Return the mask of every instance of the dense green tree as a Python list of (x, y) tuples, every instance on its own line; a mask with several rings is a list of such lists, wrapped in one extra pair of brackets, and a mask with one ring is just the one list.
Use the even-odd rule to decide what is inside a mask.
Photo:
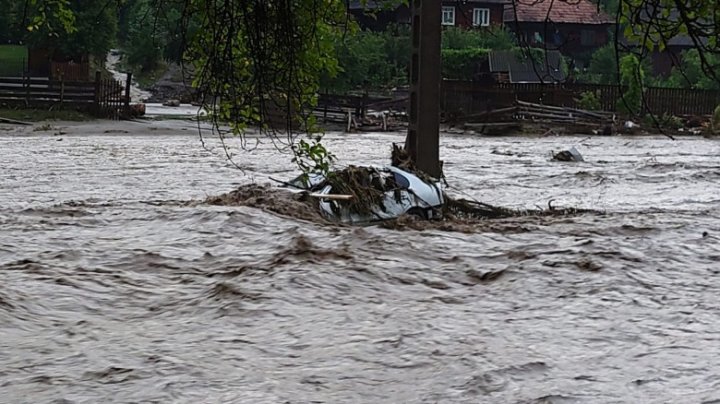
[(600, 48), (592, 54), (591, 59), (586, 71), (580, 75), (579, 80), (596, 84), (617, 84), (619, 81), (618, 71), (617, 54), (615, 43), (610, 43)]
[(331, 75), (325, 75), (321, 82), (323, 88), (328, 91), (336, 93), (356, 90), (369, 91), (376, 91), (387, 90), (398, 85), (407, 84), (407, 68), (410, 52), (409, 33), (406, 29), (401, 32), (390, 30), (385, 32), (357, 31), (353, 30), (337, 40), (335, 50), (338, 60), (338, 71)]
[(122, 21), (119, 32), (119, 37), (126, 56), (126, 63), (132, 66), (137, 66), (144, 71), (149, 71), (155, 69), (162, 59), (166, 35), (158, 26), (153, 7), (150, 1), (145, 0), (129, 1), (121, 10)]
[(106, 0), (75, 0), (71, 2), (64, 0), (28, 0), (28, 8), (25, 12), (27, 23), (20, 22), (26, 26), (26, 34), (28, 45), (47, 48), (54, 50), (57, 56), (63, 56), (77, 60), (82, 58), (86, 55), (91, 55), (103, 59), (115, 42), (117, 30), (117, 19), (115, 3), (110, 3)]
[[(700, 54), (696, 48), (682, 53), (680, 65), (673, 69), (669, 78), (661, 83), (668, 87), (714, 90), (720, 89), (720, 83), (712, 77), (708, 76), (703, 69)], [(714, 54), (708, 54), (705, 58), (713, 71), (720, 69), (720, 57)]]
[(119, 10), (119, 23), (118, 38), (120, 45), (128, 56), (128, 64), (139, 67), (143, 70), (152, 70), (163, 60), (179, 63), (183, 61), (183, 57), (187, 49), (188, 39), (194, 37), (200, 26), (199, 14), (189, 14), (185, 4), (181, 2), (168, 2), (156, 3), (156, 0), (129, 0), (122, 4)]
[(487, 29), (479, 30), (456, 27), (446, 27), (442, 33), (442, 48), (459, 50), (466, 49), (482, 49), (505, 50), (510, 49), (517, 46), (515, 35), (503, 28), (499, 27), (494, 27)]
[(19, 42), (22, 38), (23, 29), (21, 27), (21, 19), (22, 19), (20, 6), (21, 4), (16, 1), (10, 0), (0, 0), (0, 9), (4, 11), (0, 13), (0, 44), (14, 43)]

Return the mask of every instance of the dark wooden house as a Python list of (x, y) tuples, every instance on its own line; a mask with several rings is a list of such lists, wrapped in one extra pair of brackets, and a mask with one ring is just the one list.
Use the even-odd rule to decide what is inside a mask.
[(506, 26), (517, 34), (521, 43), (550, 50), (557, 50), (567, 56), (577, 57), (581, 55), (588, 56), (591, 52), (608, 43), (610, 30), (614, 23), (614, 19), (598, 8), (597, 4), (588, 0), (566, 1), (555, 1), (545, 0), (537, 2), (530, 2), (519, 0), (513, 0), (513, 2), (505, 6), (504, 21)]
[(499, 26), (503, 24), (504, 7), (510, 0), (468, 0), (464, 1), (442, 1), (442, 24), (446, 26), (456, 26), (468, 28), (478, 28), (495, 26)]
[[(456, 26), (470, 28), (475, 27), (479, 28), (503, 25), (504, 6), (511, 0), (467, 0), (461, 1), (443, 0), (442, 5), (442, 26)], [(364, 4), (356, 0), (349, 2), (349, 12), (362, 28), (377, 31), (384, 30), (389, 24), (410, 24), (411, 14), (409, 7), (405, 5), (401, 5), (395, 8), (389, 9), (381, 2), (369, 1)]]

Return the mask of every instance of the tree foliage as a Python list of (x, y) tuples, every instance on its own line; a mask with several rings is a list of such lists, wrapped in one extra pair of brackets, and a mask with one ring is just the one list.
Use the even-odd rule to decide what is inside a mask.
[[(707, 75), (703, 68), (700, 52), (696, 49), (691, 49), (682, 53), (680, 65), (674, 68), (667, 80), (663, 81), (663, 85), (668, 87), (700, 89), (705, 90), (720, 90), (720, 82), (712, 77)], [(718, 71), (720, 68), (720, 57), (713, 54), (707, 54), (705, 58), (712, 71)]]
[[(362, 91), (383, 91), (408, 83), (410, 56), (410, 31), (408, 26), (392, 26), (381, 32), (354, 30), (346, 32), (335, 44), (339, 70), (335, 78), (325, 78), (322, 82), (324, 89), (333, 92)], [(473, 30), (449, 27), (442, 31), (442, 77), (448, 79), (470, 79), (477, 73), (478, 65), (487, 60), (490, 49), (501, 50), (516, 49), (513, 35), (504, 29), (496, 28), (485, 30)]]
[(181, 63), (188, 46), (187, 38), (192, 38), (197, 32), (200, 23), (198, 14), (188, 15), (184, 2), (174, 2), (150, 0), (127, 0), (119, 9), (119, 25), (118, 40), (126, 55), (128, 64), (138, 67), (144, 71), (150, 71), (157, 67), (162, 60)]
[(442, 57), (442, 75), (444, 79), (459, 80), (469, 80), (478, 73), (478, 68), (482, 62), (487, 60), (490, 50), (485, 48), (468, 48), (464, 49), (442, 49), (441, 53)]
[(590, 110), (601, 110), (602, 105), (601, 104), (600, 95), (600, 91), (586, 91), (581, 93), (579, 98), (576, 100), (579, 107), (583, 109)]
[(34, 47), (47, 48), (55, 51), (57, 58), (61, 55), (68, 58), (79, 59), (86, 54), (103, 58), (115, 42), (117, 27), (116, 5), (105, 0), (28, 0), (22, 1), (0, 0), (0, 6), (4, 10), (0, 19), (0, 39), (4, 42), (24, 42)]
[(486, 29), (478, 30), (455, 27), (448, 27), (443, 29), (441, 45), (443, 49), (451, 49), (455, 50), (470, 49), (482, 49), (505, 50), (510, 49), (517, 46), (515, 35), (504, 28), (500, 27), (493, 27)]
[(409, 28), (401, 26), (394, 26), (382, 32), (365, 31), (353, 28), (335, 40), (335, 52), (338, 62), (338, 69), (333, 76), (325, 75), (321, 81), (322, 87), (325, 91), (336, 93), (355, 91), (373, 92), (389, 90), (397, 86), (407, 84), (407, 76), (410, 53), (410, 43)]
[[(324, 148), (305, 148), (307, 156), (303, 155), (303, 150), (295, 147), (296, 126), (300, 126), (309, 134), (316, 130), (314, 118), (306, 112), (316, 104), (321, 76), (332, 76), (338, 72), (337, 60), (334, 56), (333, 40), (342, 33), (346, 19), (344, 3), (339, 0), (297, 0), (292, 2), (273, 0), (256, 0), (220, 1), (188, 0), (185, 15), (199, 15), (202, 22), (196, 35), (191, 39), (188, 59), (193, 61), (196, 71), (195, 86), (206, 94), (205, 103), (219, 127), (221, 122), (229, 122), (232, 134), (243, 135), (247, 125), (259, 125), (279, 147), (284, 146), (294, 150), (298, 161), (306, 157), (316, 164), (305, 167), (306, 171), (325, 171), (324, 163), (329, 155), (321, 152)], [(274, 127), (286, 135), (280, 138)], [(313, 141), (319, 143), (313, 135)]]
[(595, 84), (617, 84), (619, 81), (618, 73), (617, 52), (616, 47), (614, 43), (610, 43), (596, 50), (592, 55), (591, 59), (586, 71), (579, 77), (583, 81)]
[(715, 0), (621, 0), (618, 24), (626, 41), (622, 48), (625, 52), (633, 54), (642, 62), (649, 59), (653, 53), (666, 51), (673, 41), (681, 39), (690, 43), (697, 52), (697, 64), (705, 75), (710, 79), (716, 82), (720, 82), (720, 74), (716, 69), (717, 65), (712, 62), (720, 55), (720, 11)]
[(620, 61), (620, 83), (624, 90), (620, 99), (617, 103), (619, 111), (632, 115), (638, 115), (642, 111), (645, 74), (641, 66), (640, 60), (634, 55), (624, 55)]

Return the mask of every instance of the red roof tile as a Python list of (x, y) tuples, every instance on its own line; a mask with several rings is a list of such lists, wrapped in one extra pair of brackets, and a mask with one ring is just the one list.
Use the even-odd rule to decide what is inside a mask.
[(599, 9), (597, 5), (588, 0), (514, 0), (515, 10), (512, 4), (505, 5), (504, 22), (512, 22), (516, 21), (516, 12), (518, 22), (543, 22), (547, 19), (552, 22), (557, 23), (588, 24), (610, 24), (615, 20)]

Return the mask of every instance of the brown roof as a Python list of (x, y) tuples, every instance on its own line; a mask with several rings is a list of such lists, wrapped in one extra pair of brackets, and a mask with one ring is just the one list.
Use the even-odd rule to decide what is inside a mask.
[[(468, 2), (473, 3), (477, 3), (496, 4), (509, 4), (512, 2), (509, 0), (468, 0)], [(457, 3), (457, 1), (451, 1), (445, 0), (442, 4), (449, 5), (456, 5), (451, 3)]]
[(614, 23), (614, 19), (599, 9), (597, 5), (588, 0), (514, 0), (515, 4), (515, 10), (511, 4), (505, 6), (504, 19), (505, 22), (515, 22), (517, 12), (517, 22), (545, 22), (547, 19), (554, 23), (589, 24), (593, 25)]
[[(374, 10), (383, 9), (392, 10), (398, 8), (403, 2), (394, 2), (386, 0), (350, 0), (347, 7), (351, 10), (358, 10), (362, 9), (369, 10)], [(512, 0), (466, 0), (462, 3), (468, 2), (475, 6), (481, 6), (484, 4), (510, 4)], [(443, 0), (442, 3), (445, 6), (455, 6), (461, 4), (458, 0)]]

